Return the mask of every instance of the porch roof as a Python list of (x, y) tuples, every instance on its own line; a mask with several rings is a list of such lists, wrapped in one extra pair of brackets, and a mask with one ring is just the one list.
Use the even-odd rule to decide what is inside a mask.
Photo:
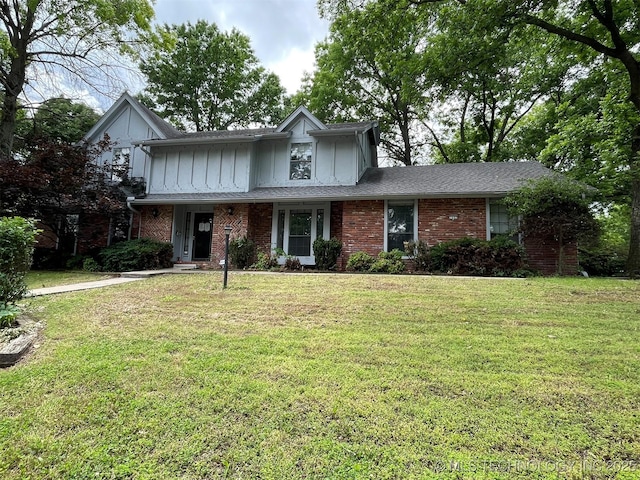
[(135, 199), (131, 203), (140, 205), (145, 204), (244, 203), (286, 202), (301, 201), (358, 200), (416, 198), (500, 197), (516, 189), (526, 181), (553, 175), (553, 172), (537, 162), (503, 162), (432, 165), (404, 167), (368, 168), (356, 186), (294, 186), (257, 188), (247, 192), (213, 192), (150, 194), (143, 198)]

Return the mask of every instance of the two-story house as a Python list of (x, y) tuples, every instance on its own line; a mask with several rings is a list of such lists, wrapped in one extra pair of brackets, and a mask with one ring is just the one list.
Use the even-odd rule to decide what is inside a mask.
[[(267, 252), (279, 249), (299, 258), (302, 264), (314, 265), (312, 244), (316, 237), (337, 238), (343, 242), (342, 266), (355, 251), (365, 251), (373, 255), (396, 248), (402, 249), (405, 241), (421, 239), (431, 245), (466, 236), (487, 239), (510, 230), (513, 225), (499, 199), (528, 180), (550, 175), (550, 171), (537, 162), (480, 163), (380, 168), (378, 164), (379, 129), (375, 121), (325, 125), (304, 107), (300, 107), (275, 128), (188, 133), (179, 132), (125, 93), (85, 137), (91, 143), (107, 133), (117, 146), (100, 159), (107, 165), (128, 162), (130, 176), (139, 180), (144, 189), (127, 200), (132, 213), (130, 238), (149, 237), (174, 244), (174, 260), (181, 262), (210, 262), (216, 267), (224, 256), (224, 225), (232, 226), (232, 238), (246, 236), (256, 242), (260, 250)], [(554, 273), (557, 245), (548, 239), (524, 239), (530, 264), (543, 272)], [(564, 255), (569, 265), (577, 266), (576, 254)]]

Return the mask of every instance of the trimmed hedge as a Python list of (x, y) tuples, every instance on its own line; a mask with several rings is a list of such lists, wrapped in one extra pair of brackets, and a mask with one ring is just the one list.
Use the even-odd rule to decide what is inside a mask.
[(172, 244), (148, 239), (138, 239), (121, 242), (102, 249), (98, 255), (103, 271), (109, 271), (116, 272), (168, 268), (172, 266), (173, 248)]
[(313, 248), (315, 259), (316, 268), (320, 270), (334, 270), (337, 266), (337, 262), (342, 250), (342, 243), (336, 238), (331, 238), (329, 241), (322, 238), (317, 238), (313, 243)]

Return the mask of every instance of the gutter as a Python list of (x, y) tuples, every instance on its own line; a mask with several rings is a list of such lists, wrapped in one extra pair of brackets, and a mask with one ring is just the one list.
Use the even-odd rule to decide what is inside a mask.
[(137, 210), (132, 206), (132, 202), (137, 198), (133, 197), (127, 197), (126, 201), (127, 207), (132, 213), (130, 215), (129, 229), (127, 237), (131, 240), (132, 226), (134, 214), (138, 214), (139, 218), (138, 233), (138, 239), (140, 238), (141, 226), (142, 220), (141, 211)]

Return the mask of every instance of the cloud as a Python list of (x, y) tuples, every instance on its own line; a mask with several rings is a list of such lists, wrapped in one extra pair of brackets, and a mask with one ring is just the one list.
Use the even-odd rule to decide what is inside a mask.
[(172, 0), (157, 0), (155, 7), (157, 23), (179, 24), (189, 22), (194, 23), (200, 19), (217, 24), (223, 30), (228, 31), (235, 27), (251, 39), (252, 46), (262, 64), (280, 77), (284, 86), (290, 93), (294, 93), (298, 88), (304, 72), (312, 70), (314, 59), (314, 45), (326, 37), (329, 24), (318, 16), (315, 0), (183, 0), (179, 2)]

